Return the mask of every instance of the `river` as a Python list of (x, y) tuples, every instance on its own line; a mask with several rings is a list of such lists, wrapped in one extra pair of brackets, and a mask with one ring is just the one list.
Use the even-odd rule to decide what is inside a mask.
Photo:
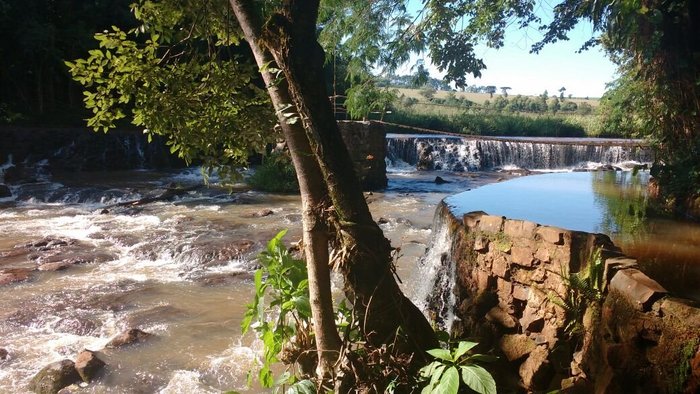
[[(255, 368), (261, 345), (252, 335), (240, 336), (240, 325), (245, 306), (252, 296), (252, 274), (256, 267), (255, 256), (278, 231), (288, 228), (287, 243), (300, 239), (300, 202), (297, 196), (260, 193), (239, 187), (230, 192), (215, 186), (193, 191), (172, 201), (129, 207), (109, 207), (114, 204), (153, 194), (172, 182), (189, 186), (202, 181), (197, 169), (174, 173), (142, 171), (58, 175), (13, 188), (14, 198), (0, 200), (0, 268), (31, 268), (61, 261), (80, 261), (61, 270), (32, 271), (30, 280), (3, 286), (0, 313), (0, 346), (9, 352), (8, 360), (0, 361), (0, 393), (24, 393), (31, 376), (48, 363), (75, 356), (82, 349), (98, 350), (108, 366), (100, 379), (83, 390), (89, 393), (204, 393), (231, 390), (246, 391), (246, 374)], [(428, 244), (435, 205), (447, 195), (502, 179), (507, 176), (492, 172), (461, 174), (433, 172), (418, 173), (406, 168), (396, 168), (391, 172), (388, 190), (366, 194), (372, 213), (394, 246), (401, 249), (397, 270), (403, 281), (404, 291), (415, 298), (416, 267)], [(107, 342), (118, 333), (134, 326), (157, 336), (149, 343), (124, 349), (102, 350)], [(439, 185), (433, 182), (437, 174), (452, 182)]]

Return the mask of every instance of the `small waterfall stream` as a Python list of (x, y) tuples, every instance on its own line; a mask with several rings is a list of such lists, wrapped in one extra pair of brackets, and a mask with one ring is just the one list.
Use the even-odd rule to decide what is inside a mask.
[(416, 286), (411, 298), (426, 316), (429, 320), (437, 322), (438, 328), (450, 333), (456, 318), (454, 308), (457, 302), (456, 287), (456, 265), (451, 256), (452, 243), (453, 239), (449, 226), (445, 220), (445, 214), (449, 214), (445, 205), (441, 203), (436, 210), (433, 222), (433, 234), (427, 252), (420, 260), (418, 266), (419, 275), (422, 279)]
[(405, 162), (422, 170), (440, 170), (457, 172), (490, 170), (495, 168), (514, 167), (530, 169), (549, 170), (579, 168), (587, 168), (593, 165), (612, 165), (626, 167), (653, 161), (653, 155), (650, 148), (641, 145), (641, 141), (633, 140), (616, 140), (581, 138), (554, 139), (550, 138), (517, 138), (513, 137), (503, 138), (494, 137), (490, 139), (449, 136), (423, 135), (408, 135), (388, 134), (387, 139), (387, 157), (392, 163)]

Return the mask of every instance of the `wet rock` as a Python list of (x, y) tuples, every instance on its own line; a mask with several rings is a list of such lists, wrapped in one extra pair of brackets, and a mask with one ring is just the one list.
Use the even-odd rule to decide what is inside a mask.
[(83, 388), (78, 384), (72, 384), (72, 385), (65, 387), (60, 390), (59, 390), (57, 394), (77, 394), (84, 393), (86, 392), (85, 388)]
[(389, 220), (383, 217), (380, 217), (377, 221), (378, 224), (385, 224), (389, 223)]
[(648, 311), (653, 303), (668, 292), (664, 288), (655, 281), (636, 269), (627, 269), (616, 272), (610, 283), (610, 289), (618, 291), (625, 298), (635, 307), (639, 310)]
[(242, 217), (247, 218), (259, 218), (269, 216), (274, 214), (274, 211), (270, 209), (263, 209), (256, 212), (248, 214), (241, 215)]
[(25, 281), (29, 279), (31, 274), (32, 270), (23, 268), (11, 268), (9, 269), (4, 269), (0, 270), (0, 286), (1, 286), (13, 283)]
[(196, 282), (200, 283), (205, 286), (216, 286), (229, 285), (240, 282), (251, 277), (251, 273), (240, 271), (242, 272), (220, 273), (197, 277), (193, 279)]
[(106, 344), (106, 348), (119, 348), (138, 343), (146, 342), (145, 341), (154, 335), (135, 328), (133, 328), (123, 332), (115, 337)]
[(218, 239), (194, 244), (187, 250), (183, 252), (188, 258), (205, 266), (211, 266), (222, 265), (234, 260), (242, 258), (247, 253), (252, 252), (253, 248), (256, 244), (253, 240), (240, 240)]
[(22, 165), (14, 165), (10, 167), (5, 169), (4, 174), (4, 182), (11, 185), (29, 183), (36, 182), (37, 180), (33, 170), (29, 168)]
[(8, 359), (9, 355), (9, 353), (6, 349), (2, 348), (0, 348), (0, 360), (4, 360)]
[(5, 185), (0, 183), (0, 198), (11, 197), (12, 195), (12, 193), (8, 186)]
[(510, 334), (508, 335), (504, 335), (499, 342), (499, 347), (500, 349), (509, 361), (514, 361), (522, 358), (530, 354), (537, 347), (535, 343), (524, 334)]
[(78, 241), (72, 239), (60, 238), (45, 237), (45, 238), (27, 243), (22, 246), (19, 245), (14, 247), (22, 247), (34, 249), (38, 251), (45, 251), (76, 244)]
[(451, 183), (451, 181), (446, 180), (439, 176), (436, 176), (434, 183), (439, 185), (449, 183)]
[(96, 353), (89, 350), (84, 350), (78, 354), (75, 363), (75, 369), (78, 373), (80, 377), (84, 382), (89, 383), (106, 364), (102, 360), (97, 357)]
[(549, 353), (544, 346), (537, 346), (529, 355), (527, 359), (522, 363), (519, 369), (519, 374), (525, 387), (531, 390), (538, 391), (546, 388), (553, 373), (552, 367), (548, 360)]
[(29, 384), (29, 389), (38, 394), (56, 394), (59, 390), (72, 384), (80, 380), (80, 376), (76, 370), (74, 362), (66, 359), (49, 364), (36, 374), (31, 380)]
[(419, 170), (432, 170), (435, 168), (435, 164), (434, 159), (432, 154), (434, 149), (434, 147), (428, 143), (424, 142), (420, 142), (416, 145), (417, 155), (417, 161), (416, 168)]
[(38, 270), (43, 271), (58, 271), (63, 270), (69, 267), (78, 263), (80, 262), (76, 261), (70, 260), (67, 260), (63, 261), (50, 263), (46, 263), (39, 266)]

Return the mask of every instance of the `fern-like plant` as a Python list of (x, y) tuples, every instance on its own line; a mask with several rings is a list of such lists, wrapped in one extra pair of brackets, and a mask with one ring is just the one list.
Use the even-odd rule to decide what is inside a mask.
[(584, 313), (589, 305), (599, 303), (603, 298), (605, 288), (605, 284), (603, 279), (604, 271), (604, 264), (601, 257), (600, 249), (596, 249), (592, 254), (585, 269), (577, 273), (571, 273), (562, 266), (561, 273), (554, 272), (562, 278), (566, 286), (566, 294), (561, 296), (551, 292), (547, 294), (547, 298), (552, 302), (565, 310), (567, 319), (567, 323), (563, 330), (571, 337), (579, 333), (583, 327), (582, 322)]

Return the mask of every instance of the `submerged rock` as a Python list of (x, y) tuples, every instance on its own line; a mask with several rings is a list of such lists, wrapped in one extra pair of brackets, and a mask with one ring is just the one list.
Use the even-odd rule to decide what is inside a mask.
[(241, 215), (244, 217), (252, 218), (263, 217), (269, 216), (274, 214), (274, 211), (270, 209), (263, 209), (251, 214)]
[(23, 281), (30, 279), (30, 274), (33, 270), (22, 268), (11, 268), (9, 269), (4, 269), (0, 270), (0, 286)]
[(79, 353), (75, 362), (75, 368), (83, 382), (89, 383), (106, 364), (102, 360), (97, 357), (96, 353), (86, 349)]
[(0, 360), (5, 360), (9, 357), (9, 353), (6, 349), (2, 348), (0, 348)]
[(446, 180), (439, 176), (436, 176), (434, 183), (439, 185), (442, 184), (451, 183), (451, 181)]
[(56, 394), (59, 390), (72, 384), (80, 380), (80, 377), (76, 369), (73, 361), (67, 359), (49, 364), (36, 374), (29, 383), (29, 389), (38, 394)]
[(170, 321), (174, 319), (182, 317), (186, 315), (182, 309), (169, 305), (160, 305), (152, 308), (134, 313), (127, 317), (126, 324), (133, 327), (145, 325), (151, 323)]
[(154, 335), (135, 328), (133, 328), (123, 332), (115, 337), (107, 343), (106, 348), (119, 348), (127, 346), (132, 344), (145, 342), (149, 338)]

